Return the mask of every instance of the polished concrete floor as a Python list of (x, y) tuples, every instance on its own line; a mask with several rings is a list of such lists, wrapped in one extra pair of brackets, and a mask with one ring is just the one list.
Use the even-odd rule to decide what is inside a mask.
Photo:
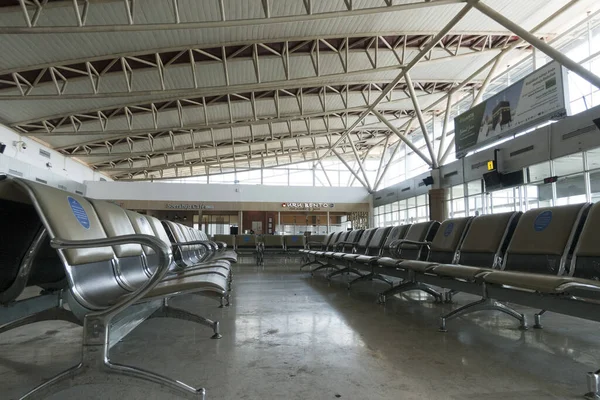
[[(207, 389), (207, 399), (481, 399), (578, 399), (585, 391), (585, 373), (600, 367), (600, 350), (597, 346), (599, 324), (553, 314), (546, 315), (543, 330), (518, 331), (516, 321), (494, 314), (476, 314), (450, 321), (448, 334), (436, 331), (439, 313), (475, 299), (464, 295), (457, 295), (455, 305), (434, 305), (429, 297), (394, 298), (384, 307), (375, 304), (376, 294), (387, 286), (376, 282), (361, 283), (348, 293), (341, 278), (329, 286), (322, 276), (311, 277), (307, 272), (298, 272), (298, 263), (276, 259), (261, 269), (249, 264), (235, 266), (233, 306), (219, 310), (212, 301), (194, 296), (185, 296), (173, 300), (171, 304), (221, 321), (222, 340), (211, 340), (209, 330), (185, 321), (158, 319), (145, 322), (112, 349), (111, 356), (114, 361), (141, 367)], [(81, 328), (61, 322), (45, 322), (0, 334), (0, 399), (12, 399), (78, 361), (80, 346)], [(97, 385), (72, 388), (56, 395), (52, 399), (170, 399), (174, 397), (149, 387), (110, 387)], [(535, 310), (525, 309), (530, 319)]]

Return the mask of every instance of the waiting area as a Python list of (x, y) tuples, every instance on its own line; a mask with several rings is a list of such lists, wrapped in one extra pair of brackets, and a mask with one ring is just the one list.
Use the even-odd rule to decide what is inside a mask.
[(600, 4), (600, 0), (2, 0), (0, 8), (0, 400), (144, 399), (245, 400), (441, 400), (600, 400)]

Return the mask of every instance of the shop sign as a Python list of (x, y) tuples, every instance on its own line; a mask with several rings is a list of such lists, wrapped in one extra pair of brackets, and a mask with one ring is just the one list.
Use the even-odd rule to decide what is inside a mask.
[(282, 203), (282, 207), (286, 208), (295, 209), (304, 209), (325, 208), (332, 208), (334, 207), (334, 203), (323, 203), (301, 202), (297, 203), (293, 202), (288, 202), (290, 203)]
[(180, 203), (182, 204), (167, 203), (166, 206), (167, 209), (188, 210), (193, 210), (210, 209), (214, 209), (214, 206), (210, 205), (198, 204), (188, 204)]

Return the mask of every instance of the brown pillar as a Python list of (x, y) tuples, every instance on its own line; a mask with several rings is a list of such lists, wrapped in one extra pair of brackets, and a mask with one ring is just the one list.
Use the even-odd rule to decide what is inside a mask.
[(446, 199), (446, 189), (429, 189), (429, 208), (430, 220), (436, 220), (441, 222), (448, 218), (447, 206)]

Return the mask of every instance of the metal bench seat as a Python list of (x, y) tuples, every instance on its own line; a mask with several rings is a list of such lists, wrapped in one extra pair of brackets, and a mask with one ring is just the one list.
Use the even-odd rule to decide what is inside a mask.
[[(318, 240), (317, 238), (313, 238), (306, 243), (306, 249), (301, 249), (300, 252), (306, 255), (306, 259), (304, 264), (300, 266), (300, 270), (308, 266), (315, 265), (319, 266), (324, 264), (316, 258), (319, 251), (327, 251), (329, 247), (335, 240), (340, 233), (338, 232), (332, 232)], [(310, 256), (314, 256), (311, 261)]]
[[(109, 352), (111, 340), (109, 329), (116, 316), (120, 318), (134, 305), (146, 305), (153, 311), (149, 317), (172, 317), (192, 321), (213, 327), (215, 333), (214, 338), (220, 337), (217, 323), (196, 315), (168, 306), (168, 298), (185, 293), (212, 292), (221, 297), (227, 294), (226, 280), (218, 274), (178, 275), (168, 276), (172, 266), (172, 254), (169, 245), (155, 235), (136, 234), (125, 211), (116, 212), (105, 202), (91, 203), (83, 197), (29, 181), (3, 177), (0, 181), (0, 198), (17, 197), (33, 205), (57, 254), (63, 265), (67, 285), (61, 292), (61, 301), (56, 307), (62, 311), (59, 316), (72, 322), (81, 321), (83, 328), (82, 360), (80, 364), (60, 374), (29, 392), (23, 398), (41, 398), (75, 385), (101, 383), (120, 384), (139, 381), (157, 384), (164, 390), (191, 398), (204, 398), (204, 389), (196, 389), (180, 382), (133, 367), (115, 364), (110, 361)], [(3, 325), (1, 332), (23, 324), (22, 319)], [(34, 315), (24, 318), (27, 323), (39, 320)], [(146, 257), (146, 248), (155, 252), (150, 257)], [(69, 305), (68, 309), (63, 308), (62, 301)]]
[(208, 256), (205, 253), (209, 252), (209, 245), (203, 241), (198, 241), (187, 231), (186, 227), (171, 221), (163, 221), (163, 225), (166, 229), (170, 239), (174, 247), (174, 256), (177, 264), (184, 270), (212, 268), (219, 268), (224, 277), (229, 278), (230, 270), (230, 262), (225, 260), (215, 260), (203, 261)]
[(414, 224), (412, 224), (406, 231), (404, 238), (393, 241), (389, 244), (389, 251), (393, 257), (383, 257), (378, 260), (375, 268), (380, 275), (386, 275), (403, 278), (403, 281), (399, 284), (392, 287), (378, 295), (378, 302), (382, 304), (386, 302), (387, 298), (396, 294), (413, 290), (421, 290), (431, 294), (438, 300), (441, 300), (441, 294), (426, 285), (418, 283), (415, 279), (414, 273), (405, 273), (406, 269), (401, 268), (402, 261), (411, 260), (426, 260), (430, 255), (430, 244), (439, 234), (440, 223), (436, 221), (428, 221)]

